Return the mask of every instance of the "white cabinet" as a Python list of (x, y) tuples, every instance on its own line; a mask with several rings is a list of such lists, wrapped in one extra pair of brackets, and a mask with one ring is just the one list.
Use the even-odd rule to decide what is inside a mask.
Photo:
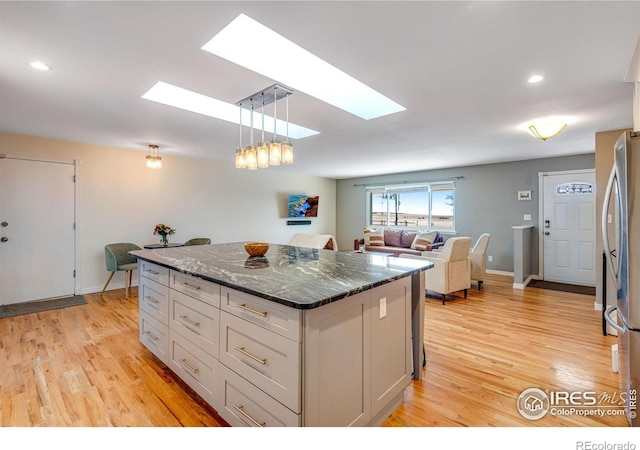
[(232, 426), (352, 426), (379, 425), (403, 400), (403, 390), (411, 380), (411, 277), (406, 277), (316, 308), (297, 309), (151, 263), (139, 259), (140, 341), (207, 402)]
[(235, 372), (296, 413), (301, 413), (301, 344), (223, 311), (221, 315), (221, 340), (220, 361)]

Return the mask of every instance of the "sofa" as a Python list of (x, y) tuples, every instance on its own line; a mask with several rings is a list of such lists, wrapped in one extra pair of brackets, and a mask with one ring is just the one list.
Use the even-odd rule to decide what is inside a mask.
[(436, 231), (420, 230), (400, 230), (380, 227), (376, 229), (372, 228), (364, 228), (364, 238), (354, 239), (354, 250), (360, 250), (360, 246), (364, 244), (364, 250), (369, 251), (383, 253), (387, 253), (398, 256), (401, 254), (421, 255), (425, 251), (432, 251), (439, 248), (444, 244), (442, 236)]

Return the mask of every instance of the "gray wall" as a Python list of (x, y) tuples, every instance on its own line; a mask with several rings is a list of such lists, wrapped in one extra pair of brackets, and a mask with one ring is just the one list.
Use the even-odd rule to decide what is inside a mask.
[[(493, 256), (493, 262), (487, 262), (487, 269), (513, 272), (513, 225), (534, 224), (532, 247), (532, 272), (538, 274), (538, 210), (539, 200), (538, 173), (568, 170), (591, 169), (595, 168), (594, 153), (575, 156), (532, 160), (457, 168), (338, 180), (336, 188), (337, 198), (336, 226), (338, 245), (341, 250), (353, 247), (353, 240), (362, 236), (366, 220), (365, 206), (366, 198), (364, 185), (385, 182), (443, 181), (456, 179), (456, 230), (458, 236), (469, 236), (475, 241), (484, 232), (490, 233), (491, 237), (487, 254)], [(532, 190), (532, 201), (517, 201), (517, 191)], [(532, 216), (532, 222), (524, 222), (523, 217), (525, 213)]]

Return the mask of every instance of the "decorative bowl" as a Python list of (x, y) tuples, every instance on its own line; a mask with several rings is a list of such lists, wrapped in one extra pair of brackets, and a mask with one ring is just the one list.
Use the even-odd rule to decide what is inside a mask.
[(265, 242), (248, 242), (243, 244), (246, 251), (249, 255), (254, 257), (257, 256), (264, 256), (269, 248), (269, 244)]

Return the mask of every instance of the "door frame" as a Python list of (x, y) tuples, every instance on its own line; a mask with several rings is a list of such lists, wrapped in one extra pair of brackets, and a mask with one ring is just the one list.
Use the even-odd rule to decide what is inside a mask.
[(78, 221), (78, 211), (79, 207), (78, 196), (78, 177), (80, 162), (79, 160), (59, 160), (48, 158), (33, 157), (29, 156), (6, 154), (0, 154), (0, 159), (9, 159), (60, 164), (72, 165), (73, 167), (74, 178), (73, 193), (74, 197), (73, 201), (74, 215), (73, 246), (74, 246), (73, 253), (74, 257), (73, 261), (74, 271), (74, 295), (79, 295), (80, 291), (80, 271), (78, 267), (78, 264), (80, 252), (78, 241), (78, 230), (79, 226)]
[[(544, 280), (544, 207), (545, 205), (544, 176), (562, 175), (581, 174), (593, 174), (595, 178), (595, 168), (591, 169), (577, 169), (560, 171), (542, 172), (538, 172), (538, 183), (539, 187), (538, 191), (540, 195), (538, 207), (538, 263), (539, 272), (535, 279)], [(597, 183), (595, 186), (597, 192)]]

